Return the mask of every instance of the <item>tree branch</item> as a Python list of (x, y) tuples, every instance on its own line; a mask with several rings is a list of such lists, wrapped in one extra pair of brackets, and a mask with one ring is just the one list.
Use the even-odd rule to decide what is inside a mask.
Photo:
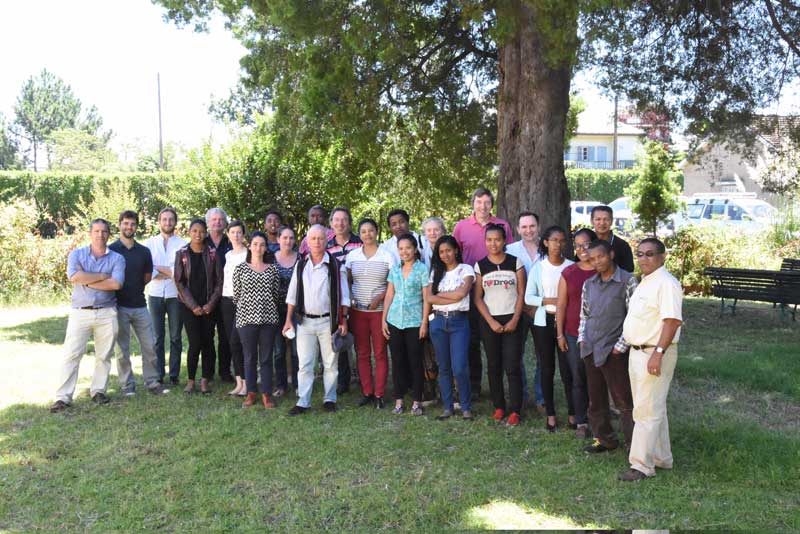
[(798, 46), (785, 31), (778, 20), (771, 0), (764, 0), (773, 26), (781, 37), (798, 57), (800, 57), (800, 49)]

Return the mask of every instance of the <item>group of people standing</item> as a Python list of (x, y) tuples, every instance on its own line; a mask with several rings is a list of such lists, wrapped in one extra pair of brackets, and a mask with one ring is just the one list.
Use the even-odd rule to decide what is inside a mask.
[[(665, 402), (677, 356), (682, 296), (680, 284), (664, 269), (665, 247), (657, 238), (642, 239), (636, 253), (643, 280), (636, 282), (631, 247), (612, 232), (613, 212), (606, 205), (593, 208), (592, 229), (582, 228), (571, 234), (557, 225), (540, 232), (536, 213), (519, 213), (516, 228), (521, 240), (513, 241), (510, 223), (492, 215), (494, 196), (482, 187), (472, 194), (472, 216), (457, 222), (449, 235), (443, 220), (434, 216), (422, 222), (420, 236), (409, 229), (409, 213), (393, 209), (385, 220), (393, 236), (381, 244), (379, 222), (364, 217), (354, 229), (350, 210), (337, 206), (328, 217), (322, 205), (308, 210), (310, 228), (301, 242), (276, 210), (266, 213), (263, 230), (248, 234), (244, 225), (216, 207), (190, 223), (188, 243), (175, 235), (177, 212), (165, 207), (158, 216), (160, 233), (141, 244), (134, 240), (139, 215), (129, 210), (119, 216), (120, 239), (108, 247), (110, 224), (99, 218), (90, 224), (91, 244), (70, 253), (67, 273), (73, 289), (61, 385), (51, 411), (62, 411), (71, 405), (80, 359), (93, 332), (97, 365), (90, 390), (94, 403), (107, 404), (106, 390), (115, 343), (121, 391), (128, 396), (136, 393), (130, 361), (130, 327), (141, 343), (144, 385), (154, 394), (167, 393), (166, 384), (179, 385), (183, 328), (188, 336), (186, 393), (209, 393), (216, 371), (222, 381), (236, 383), (229, 394), (244, 397), (243, 408), (260, 404), (271, 410), (292, 384), (298, 399), (287, 415), (298, 416), (310, 410), (316, 361), (322, 362), (323, 411), (336, 412), (338, 398), (357, 376), (363, 394), (357, 405), (385, 408), (391, 354), (393, 413), (403, 414), (410, 395), (412, 416), (424, 415), (424, 389), (433, 357), (443, 409), (436, 419), (474, 419), (473, 402), (480, 398), (484, 347), (493, 418), (510, 426), (519, 426), (526, 402), (546, 417), (546, 430), (557, 431), (554, 379), (557, 362), (565, 396), (569, 425), (580, 439), (595, 437), (583, 450), (598, 454), (618, 448), (621, 444), (611, 424), (612, 404), (618, 412), (631, 466), (619, 479), (640, 480), (672, 465)], [(529, 388), (523, 357), (529, 331), (533, 339), (536, 362), (533, 387)], [(169, 323), (170, 357), (165, 361), (165, 316)], [(351, 371), (350, 346), (355, 345), (356, 363)], [(571, 247), (576, 253), (573, 261), (565, 256)]]

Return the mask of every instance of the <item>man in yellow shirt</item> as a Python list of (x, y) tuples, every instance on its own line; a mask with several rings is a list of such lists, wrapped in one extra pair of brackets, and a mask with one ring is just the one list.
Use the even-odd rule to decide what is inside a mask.
[(637, 481), (655, 475), (655, 468), (672, 469), (673, 461), (670, 444), (666, 401), (678, 354), (677, 346), (682, 322), (682, 289), (679, 281), (664, 268), (666, 246), (657, 238), (646, 238), (639, 243), (636, 255), (643, 278), (631, 297), (628, 311), (623, 327), (623, 337), (631, 346), (629, 362), (629, 370), (633, 399), (633, 418), (635, 424), (629, 454), (630, 469), (619, 475), (619, 481)]

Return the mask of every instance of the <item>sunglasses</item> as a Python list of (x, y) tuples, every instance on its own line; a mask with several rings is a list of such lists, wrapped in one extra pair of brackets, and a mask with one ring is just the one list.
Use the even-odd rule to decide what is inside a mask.
[(660, 253), (650, 250), (645, 252), (639, 251), (636, 252), (635, 255), (638, 259), (644, 256), (651, 258), (660, 254)]

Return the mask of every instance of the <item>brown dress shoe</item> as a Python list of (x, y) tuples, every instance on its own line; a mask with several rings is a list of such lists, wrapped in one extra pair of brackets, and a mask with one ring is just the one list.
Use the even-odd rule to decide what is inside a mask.
[(618, 480), (628, 482), (634, 482), (646, 479), (648, 477), (643, 473), (631, 467), (630, 469), (618, 475)]
[(246, 396), (245, 400), (242, 404), (242, 408), (246, 408), (254, 406), (257, 402), (258, 397), (256, 393), (252, 393), (248, 392)]
[(262, 403), (265, 409), (273, 409), (275, 408), (275, 404), (273, 400), (270, 395), (266, 393), (262, 393), (261, 395)]

